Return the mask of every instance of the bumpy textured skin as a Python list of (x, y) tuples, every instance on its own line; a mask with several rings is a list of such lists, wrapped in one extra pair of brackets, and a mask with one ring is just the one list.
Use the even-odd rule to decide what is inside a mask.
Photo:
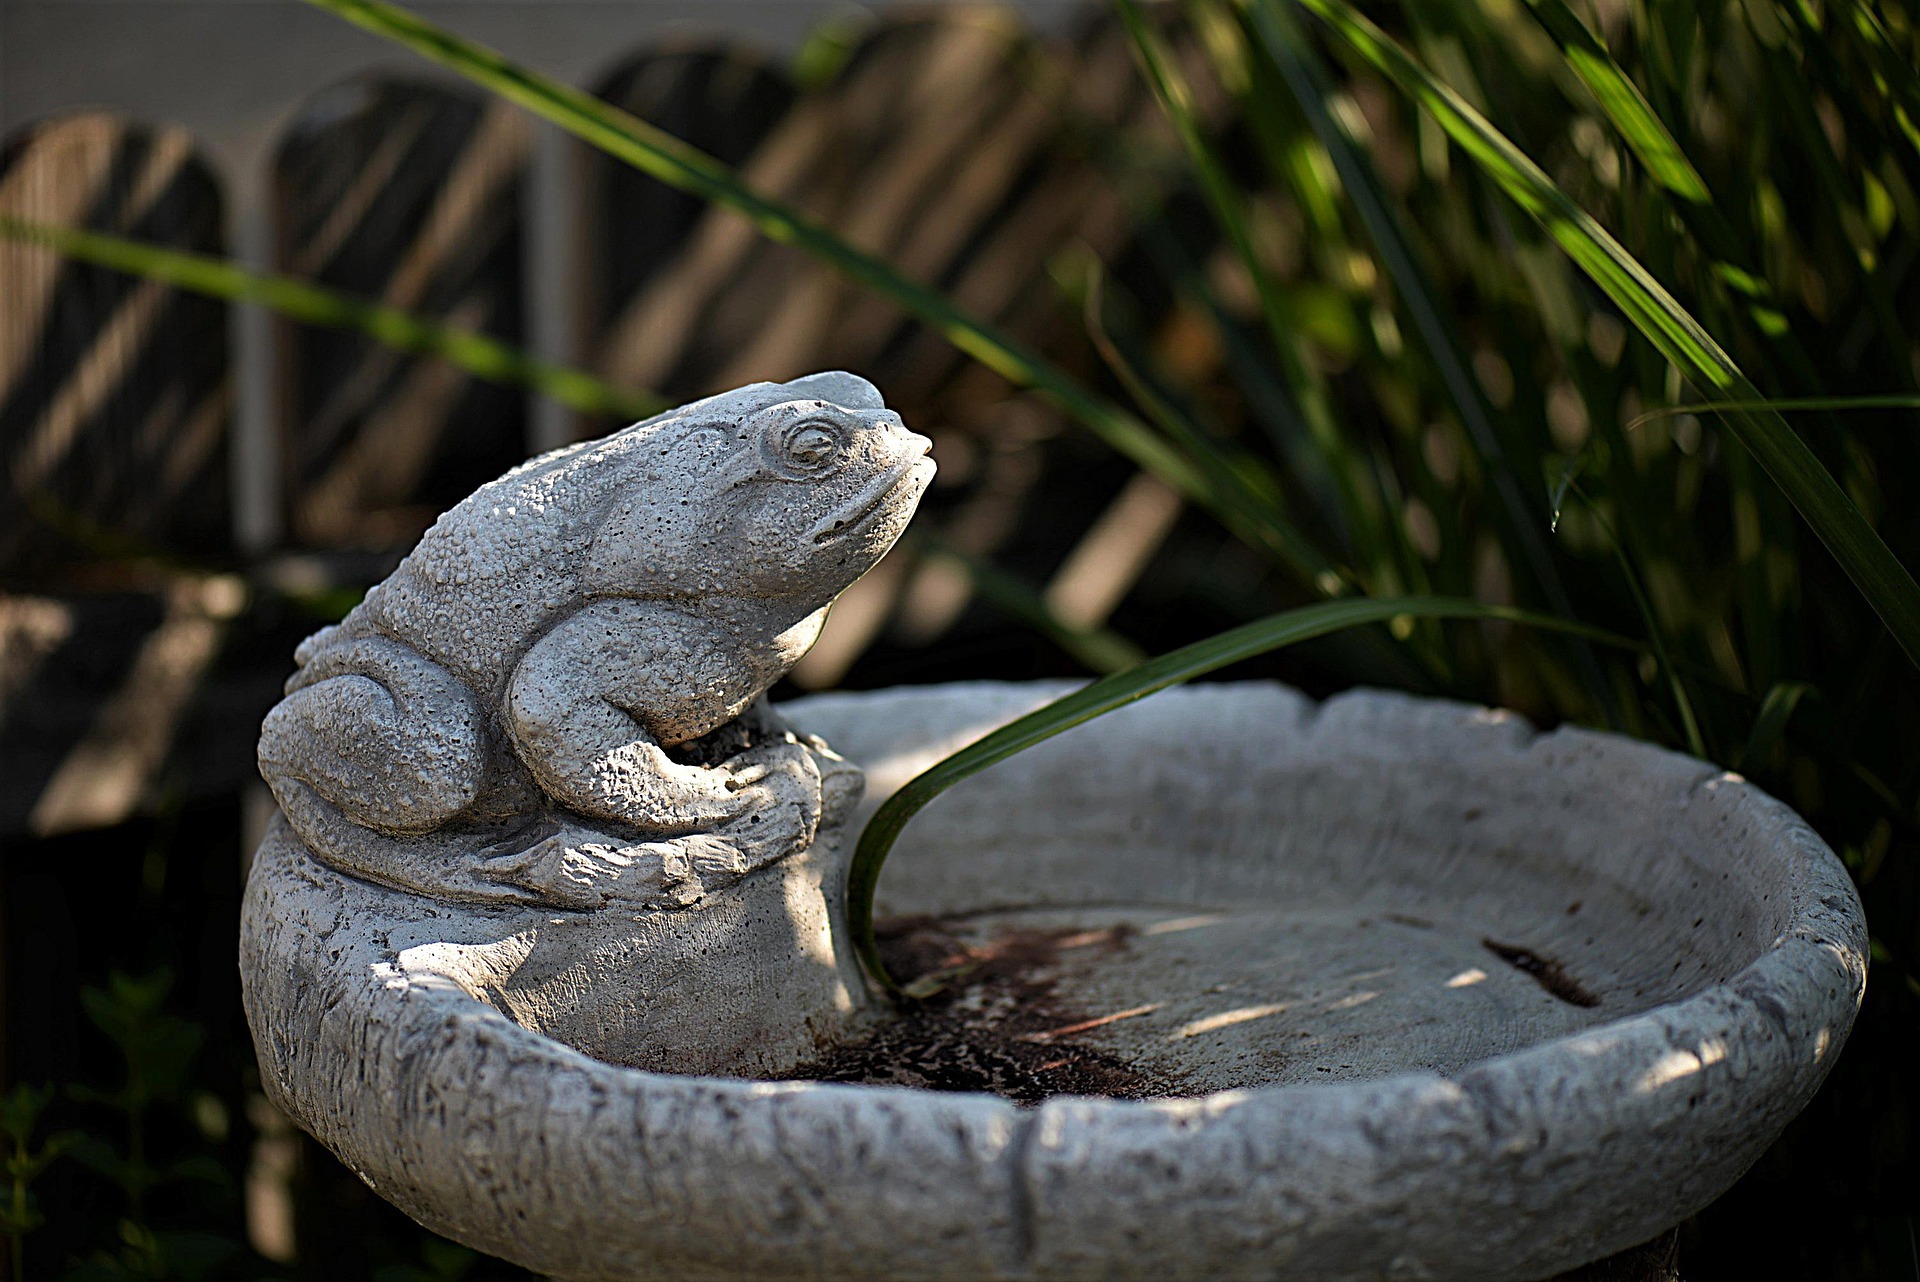
[(301, 644), (285, 697), (264, 723), (258, 762), (293, 830), (322, 863), (387, 885), (458, 900), (588, 908), (609, 900), (652, 906), (683, 904), (804, 847), (859, 794), (859, 774), (818, 742), (793, 735), (761, 698), (817, 637), (828, 603), (883, 556), (904, 527), (933, 473), (926, 439), (907, 431), (869, 382), (829, 372), (783, 384), (760, 383), (661, 414), (601, 440), (574, 445), (527, 462), (445, 513), (395, 571), (341, 622)]
[[(266, 1092), (386, 1196), (436, 1231), (563, 1279), (1311, 1279), (1320, 1282), (1527, 1282), (1622, 1250), (1690, 1215), (1732, 1184), (1808, 1100), (1839, 1055), (1863, 993), (1867, 940), (1860, 903), (1840, 862), (1791, 811), (1708, 763), (1575, 728), (1538, 736), (1516, 718), (1450, 703), (1359, 691), (1317, 706), (1285, 688), (1256, 684), (1175, 689), (1052, 741), (943, 795), (918, 818), (889, 865), (882, 912), (965, 912), (1007, 905), (1149, 903), (1191, 923), (1265, 904), (1287, 912), (1341, 914), (1380, 944), (1455, 934), (1485, 980), (1465, 989), (1412, 948), (1383, 947), (1367, 967), (1378, 1001), (1319, 1003), (1314, 1018), (1345, 1080), (1320, 1075), (1306, 1049), (1261, 1082), (1164, 1101), (1056, 1098), (1033, 1110), (981, 1095), (764, 1080), (761, 1043), (739, 1036), (761, 972), (748, 962), (709, 969), (687, 1002), (659, 1000), (674, 967), (613, 945), (616, 912), (558, 914), (454, 904), (394, 893), (316, 865), (282, 827), (260, 849), (243, 906), (242, 969)], [(1062, 693), (1058, 686), (961, 685), (812, 698), (785, 711), (844, 747), (883, 795), (947, 750)], [(651, 915), (714, 956), (778, 925), (801, 860), (755, 872), (708, 908)], [(1496, 930), (1568, 962), (1602, 1001), (1586, 1010), (1555, 1000), (1479, 945)], [(1496, 989), (1508, 1016), (1483, 1028), (1496, 1045), (1460, 1043), (1448, 1025)], [(1264, 998), (1184, 989), (1168, 974), (1166, 999), (1208, 1000), (1167, 1022)], [(1151, 1040), (1204, 1066), (1208, 1038), (1169, 1039), (1165, 1023)], [(1392, 1027), (1371, 1014), (1390, 1003), (1427, 1017)], [(1295, 1013), (1224, 1029), (1259, 1037)], [(1159, 1013), (1105, 1026), (1118, 1039)]]

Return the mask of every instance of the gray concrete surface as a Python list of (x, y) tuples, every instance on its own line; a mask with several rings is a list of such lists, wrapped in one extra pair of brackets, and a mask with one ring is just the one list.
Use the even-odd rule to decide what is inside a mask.
[[(1793, 814), (1737, 777), (1683, 756), (1583, 730), (1537, 735), (1516, 717), (1462, 705), (1360, 691), (1319, 706), (1271, 684), (1177, 689), (1072, 732), (943, 795), (910, 827), (883, 881), (883, 913), (942, 913), (979, 929), (1127, 925), (1129, 946), (1070, 969), (1062, 981), (1091, 1012), (1154, 1007), (1088, 1031), (1100, 1046), (1184, 1078), (1174, 1098), (1056, 1098), (1030, 1110), (987, 1095), (750, 1079), (775, 1067), (739, 1033), (728, 948), (648, 955), (652, 918), (450, 905), (382, 889), (316, 864), (279, 825), (257, 857), (243, 915), (242, 969), (267, 1092), (384, 1195), (433, 1229), (559, 1278), (1040, 1278), (1537, 1279), (1647, 1240), (1723, 1192), (1809, 1099), (1838, 1055), (1862, 997), (1866, 940), (1860, 904), (1840, 863)], [(783, 709), (799, 728), (825, 736), (869, 772), (869, 806), (940, 754), (1060, 692), (1059, 687), (963, 685), (816, 697)], [(618, 964), (540, 965), (591, 931)], [(653, 1003), (649, 986), (669, 982), (714, 1000)], [(766, 896), (776, 867), (715, 896)], [(808, 874), (835, 886), (843, 848)], [(789, 1011), (767, 1044), (795, 1047)]]

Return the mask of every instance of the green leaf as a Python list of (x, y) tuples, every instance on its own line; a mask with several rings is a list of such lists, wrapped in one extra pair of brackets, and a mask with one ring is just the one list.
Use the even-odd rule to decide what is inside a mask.
[(538, 392), (581, 412), (642, 419), (667, 407), (656, 395), (612, 386), (584, 372), (538, 360), (490, 337), (341, 293), (291, 277), (253, 272), (227, 261), (91, 231), (27, 221), (0, 215), (0, 236), (44, 246), (73, 259), (228, 301), (256, 303), (292, 320), (361, 334), (389, 347), (436, 356), (477, 377)]
[(886, 800), (863, 829), (849, 870), (848, 921), (856, 954), (872, 976), (891, 991), (900, 991), (879, 955), (873, 927), (874, 896), (886, 857), (911, 818), (942, 792), (965, 779), (1065, 731), (1172, 686), (1263, 653), (1353, 627), (1403, 618), (1504, 620), (1566, 633), (1604, 644), (1641, 650), (1641, 644), (1601, 629), (1535, 612), (1471, 601), (1429, 597), (1348, 598), (1311, 605), (1264, 618), (1169, 653), (1130, 670), (1106, 677), (1004, 726), (933, 765)]
[(57, 1094), (51, 1086), (35, 1087), (26, 1083), (18, 1083), (0, 1099), (0, 1134), (21, 1148), (28, 1144), (43, 1112)]
[[(1314, 471), (1330, 480), (1340, 508), (1337, 522), (1352, 553), (1377, 581), (1390, 581), (1404, 552), (1403, 532), (1362, 445), (1348, 434), (1335, 411), (1326, 375), (1311, 354), (1309, 339), (1336, 351), (1358, 338), (1353, 303), (1344, 291), (1306, 281), (1291, 281), (1285, 296), (1249, 239), (1249, 204), (1225, 175), (1224, 166), (1196, 129), (1181, 130), (1191, 169), (1203, 179), (1202, 190), (1256, 292), (1265, 329), (1291, 403), (1280, 421), (1303, 430), (1319, 459)], [(1275, 171), (1288, 183), (1311, 218), (1316, 240), (1341, 251), (1345, 244), (1329, 173), (1317, 160), (1324, 154), (1310, 136), (1286, 137), (1276, 109), (1281, 101), (1264, 64), (1255, 59), (1237, 23), (1210, 5), (1194, 5), (1221, 82), (1241, 92), (1240, 115), (1252, 125)]]
[(1293, 392), (1265, 363), (1251, 335), (1229, 314), (1193, 253), (1173, 234), (1162, 211), (1136, 208), (1134, 214), (1142, 245), (1159, 270), (1196, 309), (1206, 317), (1219, 338), (1235, 382), (1248, 403), (1249, 409), (1296, 482), (1310, 493), (1319, 512), (1345, 542), (1352, 542), (1351, 515), (1340, 501), (1340, 490), (1330, 463)]
[(1803, 349), (1791, 341), (1785, 310), (1753, 254), (1721, 212), (1699, 171), (1648, 101), (1602, 43), (1562, 0), (1528, 0), (1537, 18), (1559, 46), (1564, 57), (1654, 182), (1678, 200), (1677, 212), (1712, 260), (1712, 275), (1739, 300), (1750, 323), (1788, 373), (1808, 390), (1817, 390), (1817, 378)]
[[(1754, 401), (1765, 399), (1725, 351), (1643, 266), (1589, 214), (1558, 189), (1529, 157), (1369, 21), (1342, 0), (1299, 0), (1322, 18), (1360, 55), (1426, 109), (1456, 143), (1521, 207), (1531, 214), (1664, 356), (1696, 383), (1725, 400)], [(1784, 491), (1915, 664), (1920, 664), (1920, 587), (1801, 439), (1771, 410), (1729, 411), (1728, 429)]]
[[(1872, 6), (1865, 3), (1844, 6), (1842, 22), (1850, 22), (1873, 61), (1876, 86), (1889, 101), (1897, 126), (1916, 152), (1920, 154), (1920, 74), (1909, 57), (1903, 56)], [(1807, 23), (1806, 6), (1800, 6), (1800, 20)], [(1816, 31), (1811, 38), (1818, 40), (1824, 34)]]
[(1527, 0), (1538, 19), (1559, 45), (1569, 66), (1587, 86), (1656, 183), (1689, 204), (1709, 204), (1712, 198), (1706, 183), (1635, 84), (1617, 64), (1606, 47), (1562, 0)]
[(1276, 348), (1284, 348), (1288, 343), (1286, 308), (1279, 295), (1277, 285), (1255, 247), (1248, 220), (1247, 199), (1209, 143), (1193, 110), (1194, 94), (1159, 35), (1144, 21), (1136, 0), (1117, 0), (1117, 5), (1138, 61), (1159, 104), (1179, 137), (1195, 175), (1220, 228), (1250, 276)]

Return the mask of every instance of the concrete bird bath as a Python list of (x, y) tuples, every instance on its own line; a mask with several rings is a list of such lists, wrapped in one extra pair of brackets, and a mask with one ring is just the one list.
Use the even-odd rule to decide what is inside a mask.
[[(1267, 683), (1181, 688), (1087, 725), (957, 786), (913, 822), (888, 866), (880, 904), (901, 954), (945, 974), (932, 1033), (873, 997), (849, 956), (840, 897), (852, 835), (878, 800), (942, 754), (1065, 691), (1045, 684), (931, 686), (748, 708), (745, 739), (670, 750), (684, 770), (732, 770), (753, 806), (708, 828), (646, 829), (529, 806), (471, 809), (432, 832), (331, 827), (287, 770), (331, 723), (299, 676), (263, 763), (286, 808), (257, 854), (244, 907), (241, 963), (267, 1093), (387, 1198), (435, 1230), (553, 1277), (1538, 1279), (1651, 1238), (1723, 1192), (1806, 1103), (1838, 1055), (1862, 995), (1866, 938), (1859, 903), (1839, 862), (1793, 814), (1738, 778), (1686, 757), (1583, 730), (1538, 735), (1511, 715), (1366, 691), (1318, 704)], [(439, 680), (381, 653), (346, 677), (416, 690)], [(956, 1065), (1037, 1104), (912, 1084), (953, 1083)], [(866, 771), (868, 795), (856, 810), (847, 766), (825, 744)], [(521, 759), (537, 757), (538, 736), (508, 728)], [(525, 696), (534, 713), (566, 703), (549, 688)], [(528, 767), (549, 799), (558, 766)]]

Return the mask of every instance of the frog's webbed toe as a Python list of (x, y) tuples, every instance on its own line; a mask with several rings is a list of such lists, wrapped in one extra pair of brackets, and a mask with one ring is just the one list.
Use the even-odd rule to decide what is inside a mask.
[(261, 771), (290, 815), (289, 796), (294, 784), (303, 785), (353, 823), (394, 834), (420, 834), (434, 830), (469, 808), (480, 794), (486, 775), (487, 753), (484, 717), (472, 692), (458, 678), (403, 644), (375, 635), (323, 647), (290, 683), (290, 694), (267, 715), (257, 752)]
[(471, 879), (546, 906), (588, 911), (614, 902), (650, 908), (686, 906), (716, 889), (807, 847), (814, 838), (816, 808), (769, 790), (770, 801), (713, 831), (649, 839), (608, 832), (577, 816), (560, 816), (557, 828), (486, 851), (471, 866)]

